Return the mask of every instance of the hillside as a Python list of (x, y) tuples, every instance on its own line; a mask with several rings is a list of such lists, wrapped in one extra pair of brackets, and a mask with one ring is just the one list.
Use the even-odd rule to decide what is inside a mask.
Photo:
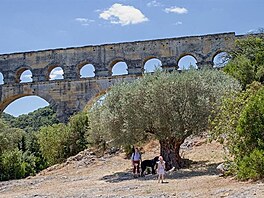
[[(120, 153), (115, 155), (98, 158), (88, 151), (84, 151), (73, 157), (69, 158), (66, 163), (52, 167), (43, 171), (36, 176), (25, 179), (2, 182), (0, 184), (0, 197), (7, 198), (12, 198), (17, 197), (21, 198), (36, 197), (177, 197), (181, 198), (188, 197), (248, 197), (260, 198), (264, 196), (264, 184), (260, 182), (239, 182), (231, 178), (220, 177), (216, 170), (216, 166), (222, 161), (223, 153), (222, 146), (216, 143), (205, 143), (204, 139), (196, 139), (188, 140), (189, 147), (182, 148), (184, 157), (194, 161), (190, 168), (179, 170), (166, 174), (166, 184), (157, 183), (156, 176), (148, 175), (142, 178), (133, 178), (131, 171), (131, 165), (130, 161), (124, 158), (124, 154)], [(157, 142), (153, 142), (145, 147), (145, 152), (142, 157), (147, 160), (158, 154), (159, 148)]]
[(1, 117), (9, 126), (22, 129), (27, 132), (35, 132), (39, 130), (41, 126), (50, 126), (50, 125), (58, 123), (58, 121), (56, 117), (56, 114), (49, 105), (46, 107), (40, 108), (34, 111), (27, 114), (24, 114), (17, 117), (15, 117), (9, 114), (5, 113), (3, 113)]

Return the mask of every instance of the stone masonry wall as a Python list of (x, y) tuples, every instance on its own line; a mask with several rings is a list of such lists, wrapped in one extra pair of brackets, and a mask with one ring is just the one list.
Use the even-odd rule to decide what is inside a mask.
[[(144, 65), (150, 58), (158, 58), (162, 63), (163, 70), (171, 70), (178, 69), (178, 63), (181, 58), (186, 55), (191, 55), (196, 59), (198, 67), (213, 66), (213, 60), (216, 55), (221, 52), (227, 52), (234, 47), (234, 43), (236, 36), (232, 31), (231, 33), (215, 34), (200, 36), (192, 36), (186, 37), (151, 40), (90, 46), (44, 50), (0, 55), (0, 70), (4, 79), (4, 84), (0, 86), (0, 113), (13, 101), (24, 96), (36, 95), (46, 100), (57, 112), (58, 116), (61, 121), (65, 122), (70, 115), (83, 109), (86, 103), (102, 91), (108, 88), (119, 81), (132, 80), (141, 75), (144, 71)], [(114, 64), (121, 61), (126, 62), (128, 69), (128, 75), (112, 77), (112, 68)], [(87, 79), (80, 79), (80, 69), (87, 64), (92, 64), (95, 69), (95, 77)], [(64, 79), (49, 81), (49, 75), (51, 70), (56, 67), (61, 67), (64, 72)], [(32, 73), (33, 82), (29, 83), (19, 83), (22, 72), (29, 69)]]

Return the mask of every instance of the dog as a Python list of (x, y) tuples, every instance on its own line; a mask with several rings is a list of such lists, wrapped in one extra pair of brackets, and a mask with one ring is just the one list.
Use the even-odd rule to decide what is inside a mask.
[(159, 160), (159, 156), (156, 156), (154, 159), (150, 160), (143, 160), (141, 164), (141, 176), (144, 176), (144, 171), (145, 171), (147, 167), (151, 167), (152, 171), (152, 175), (153, 174), (157, 173), (155, 172), (156, 168), (155, 169), (156, 165), (156, 164)]

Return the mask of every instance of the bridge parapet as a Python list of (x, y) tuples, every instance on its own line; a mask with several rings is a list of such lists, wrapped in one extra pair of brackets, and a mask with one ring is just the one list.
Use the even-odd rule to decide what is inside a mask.
[(200, 36), (193, 36), (177, 38), (159, 39), (155, 40), (120, 43), (70, 48), (46, 50), (18, 53), (0, 55), (0, 71), (3, 74), (5, 83), (18, 83), (20, 76), (22, 70), (29, 69), (32, 73), (33, 82), (48, 81), (51, 70), (55, 67), (61, 67), (64, 72), (64, 80), (78, 80), (80, 77), (80, 66), (87, 64), (92, 64), (95, 69), (95, 77), (110, 77), (112, 74), (112, 68), (115, 63), (122, 61), (126, 63), (128, 68), (128, 75), (133, 74), (142, 74), (144, 71), (144, 64), (151, 58), (156, 58), (161, 60), (163, 68), (167, 70), (177, 69), (180, 58), (186, 55), (191, 55), (196, 59), (199, 66), (202, 67), (204, 63), (211, 66), (215, 55), (220, 52), (229, 50), (234, 46), (235, 33), (225, 33), (221, 34), (215, 34)]

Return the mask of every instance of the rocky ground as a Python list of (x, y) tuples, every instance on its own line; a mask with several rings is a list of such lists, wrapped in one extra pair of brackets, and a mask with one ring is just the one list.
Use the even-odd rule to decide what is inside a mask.
[[(158, 183), (155, 175), (147, 175), (144, 177), (134, 178), (131, 172), (131, 164), (129, 160), (125, 159), (122, 153), (115, 155), (98, 158), (90, 153), (89, 151), (85, 151), (69, 159), (66, 163), (58, 165), (43, 171), (36, 176), (20, 180), (0, 182), (0, 197), (7, 198), (56, 197), (70, 197), (74, 198), (81, 197), (122, 197), (126, 198), (131, 197), (146, 198), (154, 197), (163, 198), (168, 197), (189, 198), (193, 197), (198, 198), (221, 197), (264, 198), (264, 183), (260, 182), (239, 182), (232, 178), (225, 178), (220, 176), (216, 170), (216, 166), (223, 161), (223, 150), (220, 144), (214, 143), (205, 143), (205, 140), (196, 138), (187, 141), (185, 145), (182, 149), (181, 155), (194, 161), (190, 168), (166, 173), (166, 183)], [(144, 159), (150, 159), (157, 155), (159, 150), (158, 145), (155, 141), (143, 148), (146, 152), (142, 155)]]

